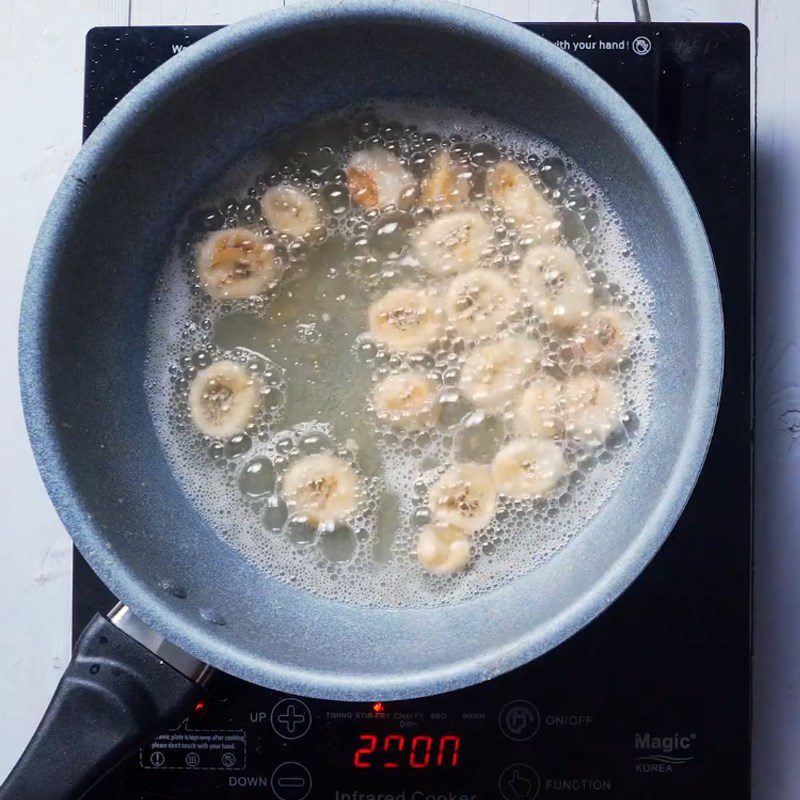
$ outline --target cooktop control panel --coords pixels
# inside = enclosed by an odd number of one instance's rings
[[[104,782],[89,798],[135,797],[144,800],[169,800],[254,798],[360,800],[530,800],[537,797],[692,798],[692,786],[732,786],[731,778],[718,775],[721,766],[716,727],[704,707],[691,708],[675,687],[664,686],[670,701],[662,697],[652,707],[633,708],[634,698],[642,699],[642,683],[630,685],[630,703],[624,703],[625,685],[608,685],[610,661],[600,684],[589,678],[579,658],[572,673],[559,669],[560,677],[527,668],[490,684],[439,697],[399,702],[336,703],[282,695],[223,678],[186,719],[142,748],[128,764]],[[743,765],[732,769],[741,776]],[[616,698],[611,705],[605,691]]]
[[[749,31],[738,25],[670,24],[549,24],[528,26],[593,68],[630,102],[663,143],[687,182],[706,227],[717,264],[726,322],[726,363],[722,399],[715,436],[698,486],[672,535],[642,575],[606,612],[562,645],[528,665],[488,683],[437,697],[397,703],[377,696],[364,703],[341,703],[286,696],[218,674],[207,696],[182,722],[143,747],[87,795],[88,800],[527,800],[536,798],[646,800],[743,800],[749,797],[750,675],[751,256]],[[87,136],[115,103],[147,73],[215,29],[208,27],[97,28],[88,34],[84,128]],[[75,636],[96,611],[107,611],[115,602],[76,552],[74,590]]]

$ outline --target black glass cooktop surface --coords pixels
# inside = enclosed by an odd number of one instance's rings
[[[92,800],[234,800],[241,798],[361,800],[530,800],[534,798],[693,799],[749,797],[751,552],[751,345],[752,309],[749,32],[742,26],[722,24],[533,24],[528,26],[591,66],[631,103],[662,141],[689,186],[707,229],[719,273],[726,323],[726,363],[722,401],[714,439],[699,483],[673,534],[638,580],[600,617],[568,641],[531,664],[479,686],[419,701],[353,704],[289,698],[220,674],[211,686],[211,697],[179,726],[144,747],[87,795]],[[88,135],[115,103],[152,69],[215,29],[210,27],[94,28],[87,37],[84,135]],[[76,552],[74,588],[75,636],[94,612],[110,609],[113,599]]]

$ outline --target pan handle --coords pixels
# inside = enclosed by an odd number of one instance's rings
[[[118,605],[107,618],[97,614],[84,630],[41,723],[20,759],[0,789],[0,800],[77,800],[116,765],[143,743],[162,732],[191,710],[203,692],[202,687],[211,671],[207,666],[165,641],[122,605]]]
[[[648,0],[632,0],[633,9],[635,21],[641,23],[651,23],[651,17]]]

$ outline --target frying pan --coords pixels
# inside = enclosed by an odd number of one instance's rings
[[[721,386],[723,335],[720,300],[712,255],[692,199],[660,144],[628,105],[589,69],[532,33],[484,13],[437,2],[352,0],[329,6],[294,6],[217,31],[161,67],[126,96],[90,137],[57,192],[35,245],[23,299],[20,333],[20,373],[27,424],[36,459],[54,505],[85,559],[125,605],[91,623],[32,743],[0,793],[0,799],[77,797],[129,750],[180,714],[201,689],[206,664],[282,692],[341,700],[406,698],[444,692],[491,678],[543,654],[592,620],[634,580],[667,536],[692,491],[711,437]],[[241,155],[266,138],[320,113],[372,97],[437,99],[497,116],[542,134],[563,148],[597,181],[620,216],[657,300],[653,321],[659,335],[652,424],[616,492],[579,535],[541,567],[484,596],[439,610],[354,607],[333,602],[269,579],[216,536],[180,490],[154,432],[143,390],[149,297],[178,222],[197,197]]]

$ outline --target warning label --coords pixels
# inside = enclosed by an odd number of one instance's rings
[[[161,735],[140,749],[140,767],[147,769],[164,769],[237,770],[244,769],[246,765],[246,735],[244,730],[205,730],[201,731],[178,729]]]

